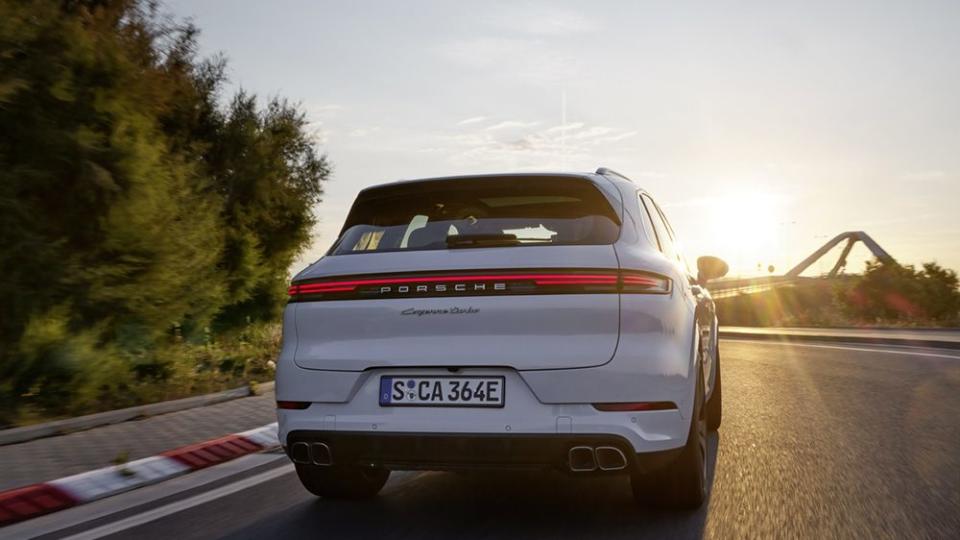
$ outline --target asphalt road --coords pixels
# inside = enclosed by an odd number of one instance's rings
[[[785,538],[885,537],[960,538],[960,351],[905,349],[883,347],[724,341],[722,346],[725,422],[710,441],[711,498],[699,511],[682,513],[647,510],[634,505],[626,478],[580,478],[562,474],[515,474],[395,473],[379,498],[364,502],[327,501],[310,496],[285,467],[272,479],[113,534],[109,538],[166,539],[215,538],[501,538],[505,537],[582,538]]]

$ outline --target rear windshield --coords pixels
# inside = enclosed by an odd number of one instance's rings
[[[375,252],[454,249],[527,245],[561,245],[612,244],[619,235],[619,218],[605,195],[588,180],[563,177],[497,177],[405,183],[364,191],[353,205],[340,237],[331,250],[332,255]]]

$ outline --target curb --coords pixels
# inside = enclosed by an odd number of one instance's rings
[[[277,432],[277,422],[255,429],[183,447],[121,465],[106,467],[46,482],[0,492],[0,527],[90,502],[225,462],[245,455],[280,447]]]
[[[142,417],[146,417],[215,404],[252,395],[249,385],[239,388],[211,394],[149,404],[38,424],[2,430],[0,430],[0,446],[28,441],[118,423]],[[274,381],[257,384],[258,392],[273,390]]]
[[[795,342],[841,342],[855,344],[882,345],[893,345],[960,350],[960,341],[942,340],[934,338],[928,338],[918,339],[914,338],[828,334],[788,333],[767,333],[724,330],[721,328],[718,334],[721,339],[725,338],[729,339],[733,338],[760,341]]]

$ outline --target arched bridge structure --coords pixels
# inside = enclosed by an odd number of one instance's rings
[[[782,276],[766,276],[751,278],[732,278],[720,279],[710,283],[707,287],[714,298],[719,298],[765,291],[774,288],[792,284],[799,280],[804,279],[800,275],[826,255],[835,247],[841,243],[846,242],[838,258],[829,272],[821,277],[826,279],[838,277],[847,265],[847,258],[856,243],[861,242],[874,256],[879,261],[885,264],[897,264],[894,258],[864,231],[849,231],[837,235],[807,257]]]
[[[842,233],[833,238],[785,274],[786,277],[799,277],[802,272],[815,263],[841,242],[846,241],[844,248],[835,264],[826,277],[835,277],[840,271],[846,267],[847,259],[852,248],[858,241],[863,243],[880,262],[896,264],[895,260],[864,231],[851,231]]]

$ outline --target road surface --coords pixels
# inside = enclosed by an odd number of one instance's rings
[[[45,533],[44,537],[165,539],[240,538],[661,538],[886,537],[960,538],[960,351],[837,344],[724,341],[721,346],[724,390],[724,421],[719,433],[710,438],[710,499],[699,511],[682,513],[640,509],[633,503],[626,478],[583,478],[560,474],[515,474],[395,473],[377,500],[359,502],[327,501],[305,493],[283,456],[256,456],[247,469],[231,474],[207,470],[163,484],[182,483],[180,489],[162,484],[0,530],[0,534],[23,536]],[[203,480],[203,474],[224,476],[214,481]]]

